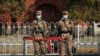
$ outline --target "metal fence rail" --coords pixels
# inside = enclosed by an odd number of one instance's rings
[[[32,36],[32,30],[30,29],[32,24],[28,23],[30,22],[24,23],[22,21],[22,24],[21,22],[19,26],[18,23],[13,23],[11,22],[9,27],[7,22],[3,23],[5,22],[0,22],[0,55],[9,55],[13,54],[12,55],[14,54],[19,55],[23,55],[23,42],[24,44],[23,39],[23,37],[28,36]],[[100,43],[100,38],[99,38],[100,36],[93,36],[93,27],[91,26],[88,28],[84,26],[75,25],[74,37],[73,46],[77,48],[77,49],[86,48],[92,48],[90,49],[95,48],[97,48],[97,44]],[[26,54],[29,55],[33,55],[34,52],[33,41],[27,41],[26,44]],[[59,46],[58,45],[54,45],[56,44],[54,43],[59,44],[58,41],[51,41],[52,45],[51,43],[52,51],[45,53],[48,55],[52,55],[50,54],[54,55],[58,55],[58,52],[55,51],[54,48],[57,50],[59,50]],[[54,26],[55,29],[56,27],[56,23],[53,22],[49,23],[47,21],[47,25],[50,33],[51,32],[53,31],[52,27]],[[56,37],[56,34],[55,35]]]

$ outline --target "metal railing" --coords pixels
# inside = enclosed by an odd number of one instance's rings
[[[28,23],[20,23],[19,27],[18,25],[17,27],[17,23],[12,23],[11,21],[10,26],[7,26],[8,23],[4,22],[6,23],[0,22],[0,55],[23,55],[23,37],[28,36],[32,36],[32,32],[30,28],[31,26],[31,24],[27,22]],[[86,26],[82,26],[76,25],[75,28],[74,37],[73,46],[77,48],[77,49],[86,48],[97,48],[97,44],[100,43],[99,39],[100,40],[99,36],[93,36],[93,27],[91,26],[89,26],[88,30]],[[59,50],[59,46],[58,45],[54,45],[56,44],[54,43],[59,44],[58,41],[50,41],[51,43],[52,51],[45,53],[49,55],[51,54],[54,55],[58,55],[58,51],[56,52],[55,50]],[[27,41],[26,44],[26,54],[29,55],[33,55],[34,52],[33,41]],[[51,26],[54,26],[56,29],[56,23],[52,22],[53,23],[46,23],[49,25],[47,25],[50,32],[51,32],[53,31]]]

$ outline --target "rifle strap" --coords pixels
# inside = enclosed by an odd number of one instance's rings
[[[69,26],[67,26],[65,21],[63,21],[65,25],[65,27],[66,27],[68,31],[70,31],[68,27]]]

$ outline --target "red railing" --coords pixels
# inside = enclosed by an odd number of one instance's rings
[[[64,39],[60,37],[54,37],[42,38],[37,39],[37,38],[26,36],[28,37],[24,37],[24,40],[28,40],[39,41],[43,40],[44,41],[51,40],[55,40],[62,41]]]
[[[47,42],[48,41],[52,40],[63,41],[64,39],[63,38],[54,36],[46,38],[43,38],[39,39],[41,38],[37,39],[33,37],[32,37],[27,36],[23,38],[23,42],[24,40],[23,45],[24,45],[23,48],[24,46],[23,50],[23,54],[26,55],[26,49],[25,51],[26,46],[25,48],[26,44],[25,46],[26,42],[25,44],[26,40],[39,41],[46,41],[46,43],[48,45],[48,49],[47,47],[48,51],[51,51],[51,46],[49,42]]]

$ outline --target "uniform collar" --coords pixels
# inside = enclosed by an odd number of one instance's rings
[[[37,19],[38,22],[42,21],[42,19],[39,20]]]
[[[63,21],[69,21],[69,19],[63,19]]]

